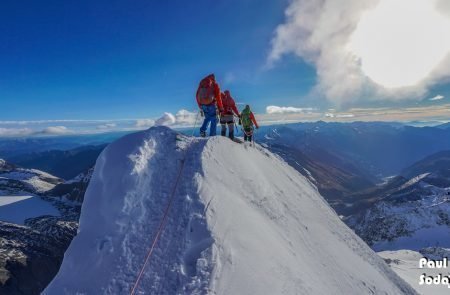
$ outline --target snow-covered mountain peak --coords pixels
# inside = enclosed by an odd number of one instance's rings
[[[388,266],[342,222],[309,181],[284,162],[263,148],[255,148],[237,144],[226,138],[195,139],[180,135],[165,127],[156,127],[145,131],[125,136],[107,147],[99,157],[83,203],[79,232],[66,253],[61,270],[43,294],[128,294],[136,281],[166,211],[167,220],[137,287],[135,294],[416,294],[409,286],[390,270]]]
[[[42,171],[33,169],[20,168],[3,160],[3,165],[0,161],[0,195],[22,193],[25,191],[34,194],[40,194],[48,191],[55,187],[57,184],[62,183],[62,179]]]

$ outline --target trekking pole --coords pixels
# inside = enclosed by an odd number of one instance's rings
[[[192,138],[194,135],[194,134],[196,127],[198,119],[200,112],[200,110],[198,110],[196,115],[196,119],[195,120],[194,125],[191,136]]]

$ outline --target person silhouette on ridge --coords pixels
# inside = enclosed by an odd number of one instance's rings
[[[215,136],[217,132],[217,118],[219,111],[223,111],[223,108],[220,88],[217,82],[216,82],[214,74],[210,74],[201,80],[198,87],[196,94],[197,103],[200,109],[200,113],[204,120],[202,125],[200,128],[200,136],[205,137],[208,126],[210,123],[210,136]]]
[[[254,126],[255,126],[257,130],[259,127],[254,116],[254,115],[250,109],[250,105],[246,105],[240,116],[240,122],[239,120],[240,126],[242,123],[242,128],[244,135],[244,141],[248,141],[251,142],[253,137]]]
[[[235,102],[231,95],[229,90],[227,90],[222,94],[222,98],[223,110],[220,114],[221,134],[222,136],[226,136],[226,131],[228,126],[229,138],[233,140],[234,138],[234,115],[235,115],[240,118],[240,115],[235,103]]]

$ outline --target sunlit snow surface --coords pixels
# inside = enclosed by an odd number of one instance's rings
[[[251,147],[235,143],[224,137],[201,139],[184,137],[165,127],[158,127],[124,137],[108,146],[98,158],[93,176],[86,193],[81,214],[79,231],[66,253],[60,271],[43,294],[129,294],[142,266],[172,192],[183,159],[185,159],[183,172],[168,217],[166,226],[146,267],[136,294],[382,294],[416,294],[413,290],[402,280],[360,239],[341,221],[308,180],[276,156],[259,146]]]

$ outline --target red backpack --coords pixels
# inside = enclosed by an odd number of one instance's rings
[[[198,100],[201,105],[209,105],[213,103],[215,101],[214,84],[210,79],[205,79],[201,81],[198,91]]]
[[[224,95],[222,98],[222,102],[225,114],[232,114],[232,106],[234,105],[234,101],[231,96]]]

